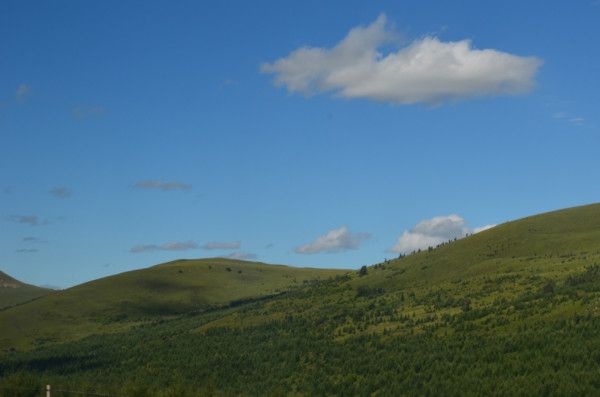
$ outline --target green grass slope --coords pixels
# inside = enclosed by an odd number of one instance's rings
[[[43,343],[76,339],[98,332],[112,332],[126,329],[144,322],[193,311],[204,311],[218,307],[241,304],[246,301],[280,293],[310,280],[321,279],[347,272],[342,270],[299,268],[217,258],[197,260],[180,260],[140,270],[132,271],[93,281],[54,293],[26,304],[0,311],[0,349],[15,348],[26,348]]]
[[[173,317],[159,323],[149,323],[123,332],[94,335],[75,342],[41,345],[33,351],[7,354],[0,361],[0,385],[39,387],[48,382],[76,389],[127,395],[493,395],[518,396],[547,395],[597,395],[600,388],[600,205],[596,204],[547,213],[500,225],[490,230],[413,255],[370,266],[365,276],[356,272],[294,287],[288,293],[229,307]]]
[[[0,310],[27,302],[48,294],[52,291],[52,290],[31,285],[23,283],[11,277],[5,273],[0,272]]]
[[[392,261],[382,266],[386,271],[371,275],[363,280],[370,284],[399,288],[421,286],[438,285],[463,279],[468,279],[516,272],[541,277],[563,276],[580,269],[582,265],[594,263],[600,256],[600,203],[546,213],[506,223],[464,239],[445,244],[439,247]]]

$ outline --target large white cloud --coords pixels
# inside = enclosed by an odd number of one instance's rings
[[[387,28],[386,16],[382,14],[370,26],[353,28],[344,39],[332,48],[302,47],[275,61],[261,65],[261,72],[275,74],[274,82],[278,86],[285,86],[289,91],[309,94],[323,92],[333,92],[340,96],[350,98],[364,98],[401,104],[410,104],[422,102],[433,104],[449,100],[469,98],[490,95],[517,94],[529,91],[533,87],[535,74],[542,62],[539,58],[518,56],[492,49],[477,50],[473,48],[469,40],[446,42],[430,36],[416,40],[406,46],[387,53],[379,52],[382,45],[393,43],[396,34]]]
[[[358,248],[362,241],[370,237],[369,233],[353,233],[345,226],[339,227],[341,228],[331,230],[324,235],[319,237],[311,243],[299,246],[295,250],[296,253],[307,254],[312,254],[324,252],[333,253]]]
[[[467,233],[477,233],[494,227],[496,225],[489,225],[473,228],[468,227],[464,219],[460,216],[455,214],[444,216],[440,216],[418,222],[412,229],[404,231],[390,251],[405,254],[421,249],[425,249],[429,247],[434,247],[442,243],[447,241],[464,237]]]

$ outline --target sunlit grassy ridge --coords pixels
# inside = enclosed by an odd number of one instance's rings
[[[286,293],[205,312],[190,313],[118,333],[98,335],[75,342],[43,346],[32,352],[8,354],[0,365],[0,375],[5,375],[5,384],[26,384],[28,375],[37,377],[34,382],[51,382],[81,389],[108,390],[133,395],[153,395],[158,390],[179,390],[174,395],[204,395],[217,392],[229,395],[333,395],[594,395],[600,387],[600,204],[542,214],[508,223],[458,241],[406,257],[370,266],[365,273],[336,274],[317,282],[298,283]]]
[[[23,283],[13,278],[2,272],[0,272],[0,310],[13,306],[24,303],[48,294],[51,290]]]
[[[21,306],[8,309],[0,313],[0,349],[30,347],[36,344],[75,339],[94,333],[124,330],[134,325],[164,317],[219,307],[276,294],[309,280],[324,278],[347,272],[342,270],[299,268],[216,258],[196,260],[181,260],[104,278],[52,293],[45,297]]]

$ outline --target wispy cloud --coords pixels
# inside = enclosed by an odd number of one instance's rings
[[[436,104],[451,100],[493,95],[521,94],[531,90],[534,84],[534,78],[543,61],[539,58],[518,56],[492,49],[481,50],[473,48],[470,40],[444,42],[436,37],[429,36],[414,41],[407,46],[388,53],[382,53],[382,47],[393,43],[396,35],[388,26],[386,16],[382,14],[371,25],[355,27],[334,48],[301,47],[274,62],[261,64],[260,71],[274,74],[275,86],[285,86],[288,91],[309,94],[331,92],[344,98],[363,98],[400,104],[428,103]]]
[[[256,259],[257,255],[253,253],[245,252],[235,252],[225,256],[225,258],[241,260],[249,260]]]
[[[562,111],[558,111],[560,112],[556,112],[553,114],[553,118],[558,119],[563,119],[567,117],[568,116],[566,112]]]
[[[28,248],[21,248],[23,249],[18,249],[14,251],[17,253],[34,253],[38,252],[38,249]]]
[[[470,233],[478,233],[496,226],[497,225],[486,225],[481,227],[471,228],[467,226],[464,218],[455,214],[444,216],[440,216],[425,220],[418,223],[409,230],[405,230],[399,238],[394,246],[387,251],[406,254],[418,250],[436,246],[447,241],[464,237]]]
[[[577,104],[571,100],[565,100],[554,98],[549,98],[545,104],[546,108],[547,106],[551,112],[551,117],[559,122],[568,123],[574,126],[580,127],[586,125],[586,119],[579,114],[576,108]]]
[[[21,224],[26,224],[32,226],[36,226],[40,224],[40,220],[38,216],[36,215],[11,215],[6,218],[10,221]]]
[[[584,125],[585,121],[585,119],[581,117],[573,117],[568,120],[573,124],[577,126],[581,126]]]
[[[367,233],[353,233],[345,226],[339,227],[341,228],[334,229],[319,237],[312,242],[295,248],[295,253],[306,254],[312,254],[325,252],[328,253],[334,253],[358,248],[361,242],[369,238],[371,236]]]
[[[560,120],[565,120],[576,126],[583,126],[585,123],[585,119],[582,117],[575,117],[564,111],[558,111],[553,113],[552,117],[555,119]]]
[[[42,243],[46,243],[48,241],[32,236],[22,237],[22,242],[32,244]]]
[[[160,251],[181,251],[195,249],[199,248],[198,244],[192,241],[187,241],[185,242],[172,242],[160,244],[159,245],[155,244],[139,245],[135,246],[130,249],[130,252],[134,253],[138,253]]]
[[[221,88],[234,86],[238,84],[238,83],[236,80],[228,78],[228,79],[223,80],[221,84]]]
[[[20,102],[24,101],[29,94],[30,94],[31,90],[30,86],[26,84],[20,84],[17,88],[15,94],[16,100]]]
[[[61,221],[65,221],[67,217],[60,216],[49,218],[43,218],[43,219],[36,215],[10,215],[4,218],[10,222],[21,224],[25,224],[31,226],[44,226],[52,224]]]
[[[189,190],[193,187],[190,185],[185,183],[174,181],[145,180],[142,180],[135,183],[134,187],[141,189],[156,190],[166,191],[185,190]]]
[[[72,193],[70,189],[64,186],[57,186],[59,187],[55,187],[49,191],[50,194],[58,198],[62,198],[63,199],[72,196]]]
[[[209,242],[204,244],[201,248],[208,250],[224,250],[239,249],[241,245],[241,241],[233,241],[231,242]]]
[[[80,120],[96,116],[99,116],[105,113],[105,108],[101,106],[77,106],[72,109],[72,115],[74,119]]]

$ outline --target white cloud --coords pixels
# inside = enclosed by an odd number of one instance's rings
[[[395,244],[389,251],[406,254],[421,249],[425,249],[429,247],[434,247],[442,243],[447,241],[464,237],[467,233],[477,233],[494,227],[496,225],[489,225],[473,228],[469,228],[466,224],[465,220],[461,216],[454,214],[446,216],[440,216],[418,222],[412,229],[404,231]]]
[[[249,260],[256,259],[257,255],[253,253],[243,252],[235,252],[225,256],[225,258],[241,260]]]
[[[135,246],[130,249],[130,252],[134,253],[138,253],[160,251],[180,251],[193,249],[197,249],[198,245],[192,241],[188,241],[186,242],[175,242],[165,243],[158,245],[154,244],[140,245]]]
[[[295,250],[296,253],[307,254],[321,253],[322,252],[333,253],[353,249],[357,249],[362,241],[370,237],[369,233],[353,233],[345,226],[339,227],[341,228],[331,230],[324,235],[319,237],[311,243],[299,246]]]
[[[142,189],[152,189],[164,191],[183,190],[187,190],[191,189],[191,185],[179,182],[166,182],[155,180],[143,180],[135,183],[134,187]]]
[[[223,250],[235,249],[239,249],[241,245],[241,241],[235,241],[231,242],[209,242],[203,245],[202,246],[201,248],[208,250],[222,249]]]
[[[261,72],[274,74],[275,86],[285,86],[288,91],[309,94],[324,92],[332,92],[345,98],[364,98],[401,104],[427,103],[434,104],[450,100],[471,98],[489,95],[518,94],[527,92],[533,87],[535,75],[542,62],[539,58],[518,56],[492,49],[477,50],[473,48],[469,40],[446,42],[430,36],[416,40],[406,46],[387,53],[380,52],[381,47],[394,41],[395,34],[387,27],[386,16],[382,14],[368,27],[361,26],[353,28],[344,39],[332,48],[302,47],[271,63],[261,64]]]

